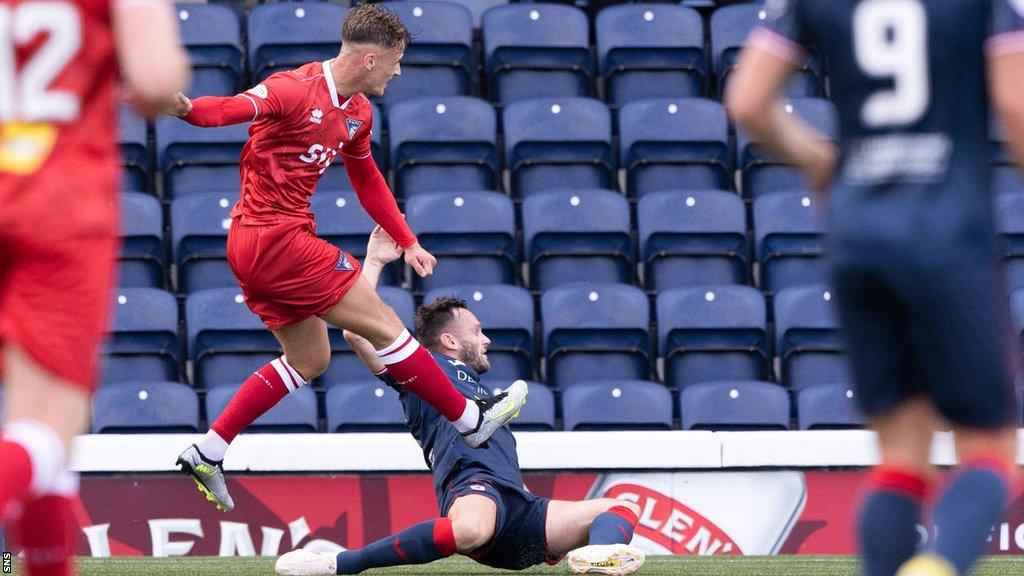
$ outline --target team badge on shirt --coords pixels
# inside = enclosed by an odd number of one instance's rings
[[[347,119],[346,124],[348,131],[348,136],[351,141],[357,131],[361,126],[363,122],[358,120],[351,119]]]
[[[335,268],[336,271],[350,271],[355,270],[353,266],[347,255],[342,251],[339,253],[339,258]]]

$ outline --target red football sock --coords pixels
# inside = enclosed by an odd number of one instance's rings
[[[381,350],[377,350],[377,355],[386,366],[388,371],[400,385],[425,401],[437,410],[447,419],[454,422],[460,420],[466,414],[468,401],[462,394],[457,391],[434,359],[406,329],[395,342]],[[470,429],[477,423],[473,417],[473,423],[466,429]]]
[[[49,493],[66,465],[65,449],[61,440],[53,429],[35,420],[22,419],[11,421],[5,424],[0,442],[0,523],[16,518],[20,513],[23,501],[31,491],[37,494]]]
[[[27,495],[32,476],[32,467],[29,453],[19,444],[7,441],[0,441],[0,460],[3,464],[0,468],[0,524],[9,517],[19,512],[20,506],[18,505]]]
[[[210,428],[229,444],[234,438],[263,414],[267,412],[289,393],[306,383],[298,372],[287,364],[286,359],[282,356],[259,369],[244,382],[221,414]]]
[[[78,526],[72,510],[73,496],[56,495],[52,494],[33,499],[26,503],[25,511],[17,527],[17,537],[24,554],[23,565],[26,576],[71,576],[75,574],[74,558],[76,551]]]

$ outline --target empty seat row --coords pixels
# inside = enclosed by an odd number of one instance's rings
[[[207,391],[202,404],[195,390],[179,383],[158,381],[117,384],[100,388],[93,400],[92,433],[192,433],[202,431],[200,412],[205,413],[207,423],[216,420],[235,392],[238,386],[221,386]],[[633,380],[597,380],[582,383],[561,393],[561,413],[566,431],[619,430],[673,430],[673,395],[658,383]],[[681,426],[684,430],[786,430],[792,427],[789,393],[777,385],[760,381],[723,381],[696,385],[683,391],[677,399]],[[323,395],[324,431],[329,433],[364,432],[407,432],[403,410],[397,393],[376,380],[353,382],[327,390]],[[864,423],[854,406],[852,389],[844,383],[809,388],[797,394],[796,425],[799,429],[861,427]],[[317,393],[306,386],[291,393],[247,428],[246,433],[313,433],[321,431]],[[535,382],[530,383],[530,399],[511,426],[513,430],[556,431],[557,404],[552,390]]]

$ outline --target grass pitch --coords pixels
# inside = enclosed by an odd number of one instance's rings
[[[677,557],[651,557],[636,576],[810,576],[822,575],[857,576],[857,564],[854,558],[845,556],[788,557],[689,558]],[[104,559],[82,558],[79,565],[81,576],[273,576],[275,558],[230,558],[206,557],[161,559],[145,558],[110,558]],[[454,558],[425,565],[372,570],[365,573],[369,576],[466,576],[512,574],[517,573],[485,567],[465,558]],[[974,576],[1018,576],[1024,573],[1024,557],[985,559]],[[564,562],[559,566],[536,567],[518,573],[532,575],[568,575]]]

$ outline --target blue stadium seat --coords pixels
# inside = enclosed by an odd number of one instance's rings
[[[809,192],[775,192],[756,198],[753,208],[753,221],[756,257],[760,265],[760,287],[770,294],[789,287],[824,283],[828,279],[824,252],[822,207],[817,206],[818,199]]]
[[[226,244],[228,231],[232,223],[230,212],[237,197],[216,193],[199,193],[176,199],[171,205],[170,214],[172,248],[177,266],[178,292],[185,294],[209,288],[234,287],[237,291],[237,285],[226,259]]]
[[[665,359],[664,369],[666,384],[683,388],[701,382],[720,380],[767,380],[771,369],[765,300],[758,290],[746,286],[710,286],[672,289],[660,292],[657,297],[656,306],[660,353]]]
[[[222,288],[200,291],[189,295],[185,302],[185,312],[189,357],[193,362],[193,382],[196,386],[208,388],[215,386],[241,383],[254,372],[281,354],[279,343],[254,314],[249,311],[238,288]]]
[[[651,193],[639,199],[637,207],[639,245],[645,265],[645,283],[648,291],[656,291],[672,287],[747,283],[749,266],[746,230],[746,211],[743,200],[734,194],[717,190],[695,191],[667,190]]]
[[[121,287],[142,287],[161,288],[165,287],[165,273],[166,267],[163,234],[163,216],[161,203],[153,196],[137,192],[124,192],[121,196],[121,233],[122,245],[119,261],[118,282]]]
[[[326,392],[325,403],[327,426],[327,433],[346,432],[409,432],[405,422],[405,414],[397,393],[378,379],[348,382],[333,387]]]
[[[552,191],[534,194],[522,202],[522,226],[526,256],[529,265],[530,285],[535,290],[545,290],[551,287],[584,278],[602,282],[632,282],[635,257],[632,242],[628,202],[618,193],[606,190]]]
[[[415,230],[422,246],[441,261],[432,275],[423,278],[413,275],[413,289],[425,291],[470,281],[482,284],[515,284],[518,278],[518,256],[514,208],[511,200],[503,193],[482,191],[473,192],[468,191],[453,193],[425,193],[409,199],[404,207],[409,226]]]
[[[667,99],[638,100],[624,105],[619,112],[621,166],[627,170],[627,190],[630,195],[639,197],[650,192],[671,189],[729,189],[733,187],[732,156],[729,140],[729,129],[724,108],[718,102],[694,98]]]
[[[587,96],[592,93],[594,64],[589,45],[589,34],[587,17],[583,11],[570,6],[536,3],[498,6],[490,9],[483,15],[482,28],[486,75],[490,78],[490,94],[496,102],[506,104],[522,98]]]
[[[151,191],[150,178],[151,168],[147,132],[147,122],[130,108],[122,105],[118,110],[118,141],[121,152],[122,178],[122,190]]]
[[[327,60],[337,55],[340,49],[342,24],[347,12],[346,8],[324,2],[282,2],[276,3],[260,4],[254,7],[248,16],[248,65],[254,82],[261,81],[275,72],[292,69],[310,62]]]
[[[682,426],[683,430],[786,430],[790,428],[790,402],[787,392],[778,385],[762,381],[719,381],[694,384],[681,391],[679,401]]]
[[[800,430],[817,429],[838,429],[863,428],[865,424],[864,418],[859,412],[854,399],[855,393],[851,385],[840,383],[808,387],[797,394],[797,417]]]
[[[196,392],[186,385],[174,382],[158,382],[128,382],[108,385],[100,388],[93,397],[92,432],[120,434],[131,433],[194,433],[199,431],[199,402]]]
[[[232,9],[214,4],[178,4],[176,8],[181,39],[188,52],[193,70],[192,83],[187,94],[197,96],[209,95],[218,96],[229,96],[238,92],[243,72],[243,51],[239,18]]]
[[[306,385],[291,392],[276,405],[260,417],[242,432],[246,433],[314,433],[318,431],[318,410],[316,393]],[[207,391],[205,402],[207,420],[211,423],[217,419],[240,387],[241,383],[217,385]]]
[[[777,191],[800,189],[804,187],[805,182],[802,174],[794,167],[776,162],[767,152],[742,129],[737,129],[737,155],[739,167],[742,171],[742,193],[749,198],[755,198],[766,193]],[[833,140],[838,139],[837,114],[834,104],[826,100],[814,98],[796,98],[785,105],[785,110],[800,117],[823,134]]]
[[[744,3],[719,8],[711,14],[710,26],[713,66],[717,81],[719,99],[724,93],[731,73],[735,68],[740,50],[744,44],[751,29],[766,19],[765,6],[761,3]],[[796,97],[819,96],[822,92],[821,87],[822,69],[818,59],[813,53],[808,55],[801,69],[785,89],[787,95]]]
[[[484,101],[475,98],[454,96],[442,98],[421,98],[396,104],[389,110],[391,155],[395,175],[396,193],[408,197],[423,192],[497,189],[500,172],[496,135],[496,116],[492,107]]]
[[[473,47],[473,17],[469,9],[457,3],[437,2],[413,1],[386,2],[382,6],[394,11],[413,36],[414,41],[406,47],[404,56],[401,62],[402,74],[392,79],[380,100],[386,106],[402,101],[423,96],[443,96],[466,95],[473,93],[476,81],[476,59]]]
[[[156,123],[156,141],[159,167],[164,172],[164,197],[170,199],[201,192],[225,192],[236,193],[240,190],[239,169],[239,158],[242,148],[248,137],[247,124],[207,128],[194,126],[174,117],[166,116],[158,119]]]
[[[788,288],[777,293],[773,300],[775,323],[775,354],[780,359],[782,383],[792,389],[799,390],[818,384],[846,383],[852,381],[847,364],[831,293],[825,286],[812,286]]]
[[[534,325],[535,319],[533,299],[526,290],[517,286],[501,285],[464,284],[444,287],[428,292],[423,299],[425,305],[442,296],[452,296],[464,299],[473,313],[479,319],[485,334],[491,341],[488,351],[491,368],[487,375],[488,381],[521,379],[530,380],[534,378]],[[534,398],[531,394],[531,403]]]
[[[639,289],[629,285],[587,281],[556,287],[546,291],[541,298],[541,313],[544,351],[546,358],[546,384],[565,389],[586,380],[598,378],[621,379],[645,379],[650,375],[651,348],[649,332],[649,305],[646,295]]]
[[[376,224],[361,206],[354,192],[325,192],[317,192],[310,200],[310,210],[315,216],[317,236],[333,244],[361,261],[365,258],[369,236]],[[388,265],[381,274],[380,285],[394,286],[400,283],[403,263],[399,261]]]
[[[611,143],[611,116],[604,104],[596,100],[581,98],[542,98],[515,102],[505,108],[503,114],[505,145],[505,167],[510,171],[513,195],[521,197],[544,190],[568,188],[616,188],[616,172]],[[547,6],[541,4],[521,6]]]
[[[619,380],[604,379],[581,382],[564,391],[562,398],[565,431],[622,430],[672,430],[672,400],[670,392],[659,384],[640,380]]]
[[[174,296],[162,290],[147,288],[124,288],[114,291],[113,322],[104,350],[104,368],[100,381],[105,384],[115,382],[138,381],[176,381],[182,378],[180,357],[181,347],[178,329],[178,305]]]
[[[680,96],[693,97],[705,95],[708,84],[708,60],[704,50],[703,22],[700,15],[695,9],[671,4],[625,4],[608,7],[599,12],[596,19],[596,46],[609,102],[617,106],[636,99]]]
[[[319,193],[332,193],[340,191],[352,191],[353,187],[344,165],[343,159],[339,157],[334,160],[324,173],[316,188]],[[377,105],[371,102],[372,114],[371,143],[371,152],[381,172],[386,175],[387,171],[387,164],[386,160],[387,154],[382,138],[384,116]]]
[[[528,400],[521,410],[518,416],[509,423],[509,427],[515,431],[552,431],[556,430],[555,417],[555,403],[553,391],[543,384],[528,380],[529,391]],[[511,382],[501,382],[491,391],[496,394],[505,389]],[[497,380],[489,371],[485,380],[493,385]]]
[[[342,330],[328,324],[328,334],[331,351],[331,361],[323,375],[317,378],[317,383],[329,388],[338,383],[365,380],[372,377],[367,368],[347,344],[344,339]],[[404,325],[412,331],[415,323],[415,303],[412,295],[404,289],[392,286],[380,286],[377,291],[384,303],[393,308]]]
[[[1024,288],[1024,191],[1017,193],[1004,193],[997,196],[998,229],[1003,245],[1007,283],[1010,289]]]
[[[1010,304],[1011,302],[1011,311],[1013,319],[1013,325],[1015,332],[1020,337],[1020,342],[1019,346],[1024,347],[1024,288],[1018,288],[1011,293]]]

